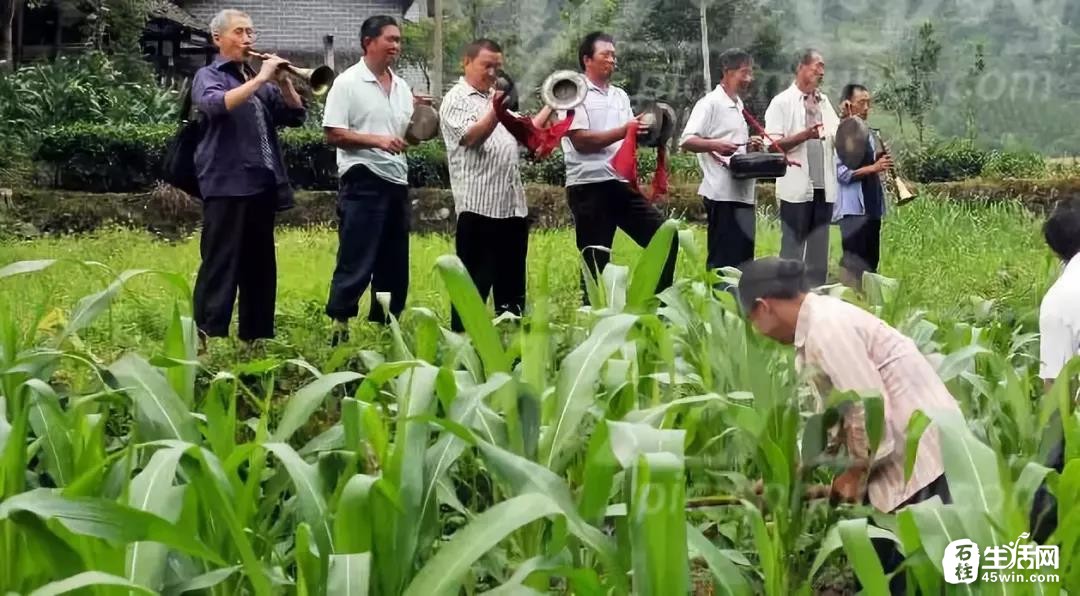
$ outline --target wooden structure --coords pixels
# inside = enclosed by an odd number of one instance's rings
[[[149,61],[154,64],[156,72],[163,79],[185,78],[191,76],[200,67],[210,63],[217,51],[213,43],[211,34],[189,14],[168,0],[150,0],[147,24],[141,39],[144,54]]]

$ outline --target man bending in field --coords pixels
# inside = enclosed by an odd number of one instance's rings
[[[801,370],[812,369],[822,373],[814,379],[819,388],[880,394],[884,402],[884,435],[876,453],[870,453],[862,405],[851,407],[844,416],[838,436],[854,463],[833,480],[833,496],[849,502],[868,501],[877,509],[888,514],[938,495],[946,504],[951,502],[942,460],[937,429],[932,426],[922,435],[911,478],[904,480],[906,431],[909,419],[917,409],[932,417],[939,412],[961,413],[957,403],[913,341],[865,310],[836,298],[810,293],[803,262],[772,257],[753,261],[744,267],[737,291],[742,307],[758,331],[779,342],[796,346],[796,366]],[[892,541],[873,540],[886,574],[899,567],[902,557]],[[889,586],[893,594],[905,593],[904,573],[894,576]]]

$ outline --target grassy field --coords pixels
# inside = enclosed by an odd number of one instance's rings
[[[330,350],[323,305],[334,260],[335,237],[331,229],[280,230],[279,340],[254,362],[230,341],[214,343],[209,361],[198,362],[183,295],[162,276],[135,276],[105,311],[102,291],[123,271],[160,270],[190,283],[198,264],[198,237],[170,245],[133,231],[111,230],[80,237],[48,238],[0,246],[0,263],[53,258],[101,263],[108,268],[65,263],[0,281],[0,593],[107,583],[177,593],[197,584],[220,594],[380,594],[384,596],[500,592],[785,595],[853,593],[855,575],[870,594],[886,593],[886,574],[873,558],[870,535],[893,537],[910,555],[906,573],[929,593],[946,593],[941,548],[955,536],[968,536],[979,545],[1003,544],[1029,530],[1032,490],[1043,480],[1050,414],[1061,417],[1071,462],[1052,485],[1061,502],[1053,543],[1062,545],[1060,575],[1008,593],[1037,595],[1080,583],[1080,510],[1068,487],[1080,486],[1080,469],[1073,453],[1080,420],[1069,408],[1069,382],[1044,395],[1037,371],[1036,307],[1057,267],[1040,238],[1038,218],[1017,204],[979,205],[924,200],[893,213],[885,225],[883,275],[901,280],[898,293],[881,280],[862,302],[910,336],[933,363],[965,417],[920,413],[941,428],[946,474],[956,505],[933,501],[867,522],[870,507],[791,498],[826,484],[848,458],[826,452],[826,429],[853,400],[862,402],[870,428],[884,425],[882,397],[833,393],[821,413],[794,373],[790,349],[750,332],[730,296],[708,292],[702,262],[679,261],[679,278],[657,312],[650,293],[665,251],[641,252],[622,236],[616,241],[614,262],[634,265],[629,277],[614,282],[609,307],[587,314],[579,312],[578,263],[571,230],[536,232],[530,248],[530,284],[536,307],[524,324],[497,328],[486,318],[461,268],[448,237],[414,236],[411,306],[428,308],[444,326],[450,298],[465,315],[468,339],[440,331],[419,309],[387,329],[357,322],[352,345]],[[760,218],[759,253],[776,254],[779,236],[775,219]],[[1064,375],[1075,378],[1080,359]]]
[[[881,274],[900,280],[904,302],[925,308],[934,318],[951,316],[971,295],[988,299],[1022,314],[1033,311],[1052,274],[1053,262],[1040,237],[1040,219],[1014,204],[964,205],[951,202],[921,201],[893,211],[884,225]],[[279,271],[277,337],[271,348],[276,354],[301,356],[314,363],[324,363],[329,356],[329,323],[322,311],[335,261],[336,233],[328,228],[278,229],[277,254]],[[54,237],[0,245],[0,265],[22,260],[57,258],[102,262],[115,272],[131,269],[156,269],[184,275],[192,286],[199,262],[198,237],[167,244],[145,233],[118,228],[78,237]],[[127,285],[109,315],[83,336],[95,353],[109,357],[128,349],[143,350],[160,343],[177,294],[154,278],[140,278]],[[0,288],[21,321],[42,303],[55,310],[54,322],[81,297],[103,289],[113,276],[106,272],[93,272],[72,264],[30,278],[0,279]],[[578,257],[571,229],[533,231],[529,246],[530,294],[538,290],[541,269],[547,267],[555,320],[572,318],[580,302]],[[452,237],[437,235],[412,236],[409,306],[427,306],[448,325],[449,299],[433,268],[436,257],[454,252]],[[774,218],[763,214],[758,221],[758,255],[778,254],[779,224]],[[636,257],[641,249],[620,232],[615,241],[613,262],[626,264]],[[353,345],[374,347],[381,329],[362,321],[354,323]],[[233,343],[223,342],[212,348],[215,358],[232,358]],[[835,269],[840,253],[838,232],[834,226],[829,257]],[[680,255],[679,272],[702,266]],[[704,247],[704,228],[696,228],[695,232]],[[361,313],[366,316],[368,293],[361,302]]]

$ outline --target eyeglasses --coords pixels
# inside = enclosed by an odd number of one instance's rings
[[[239,36],[246,36],[252,39],[256,39],[258,36],[258,32],[253,28],[238,28],[233,30],[233,33]]]

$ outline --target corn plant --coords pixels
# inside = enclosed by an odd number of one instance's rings
[[[0,591],[47,593],[86,589],[92,593],[335,594],[675,594],[699,590],[727,594],[811,594],[825,566],[849,567],[869,593],[880,593],[890,580],[871,549],[871,539],[893,540],[908,556],[900,572],[928,594],[944,590],[940,555],[951,538],[963,535],[986,545],[1009,542],[1025,530],[1033,492],[1044,479],[1058,499],[1058,529],[1050,540],[1061,547],[1063,564],[1078,554],[1079,435],[1068,387],[1080,364],[1066,371],[1052,394],[1038,398],[1030,334],[973,300],[971,320],[934,323],[905,302],[899,283],[871,275],[865,296],[831,287],[830,291],[880,314],[912,337],[956,396],[968,420],[913,416],[906,454],[910,471],[921,432],[935,424],[943,436],[946,473],[958,506],[931,501],[888,515],[873,515],[867,506],[837,507],[803,498],[809,485],[827,482],[846,462],[826,449],[828,431],[849,407],[863,408],[872,445],[880,439],[884,406],[880,395],[815,395],[794,372],[792,352],[753,333],[716,271],[692,270],[657,296],[655,286],[672,243],[701,263],[692,232],[668,221],[633,265],[612,265],[585,280],[591,303],[568,326],[555,326],[543,287],[523,319],[492,319],[459,259],[442,256],[435,266],[468,333],[452,334],[429,309],[412,308],[390,322],[383,350],[357,352],[358,369],[324,372],[304,360],[258,361],[213,372],[197,361],[185,281],[170,273],[137,271],[115,274],[94,263],[78,266],[110,276],[105,289],[79,301],[56,333],[40,333],[37,320],[22,329],[0,309]],[[177,289],[178,297],[161,349],[148,357],[131,353],[105,363],[88,351],[79,334],[105,315],[128,280],[148,273]],[[1069,463],[1060,475],[1039,464],[1046,444],[1038,436],[1054,411],[1062,419]],[[29,275],[58,263],[39,261],[4,266],[0,280]],[[1079,566],[1064,564],[1060,586],[1080,585]],[[55,383],[58,373],[79,372],[75,384]],[[311,428],[328,411],[333,424]]]

